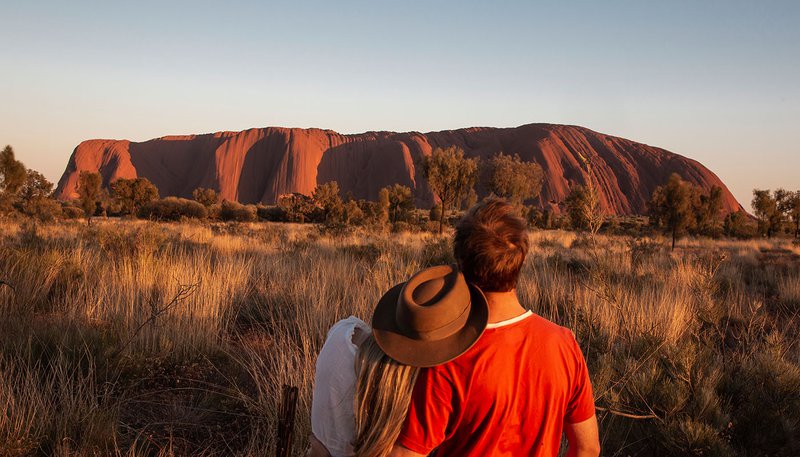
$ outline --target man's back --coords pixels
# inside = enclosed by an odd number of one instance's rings
[[[595,413],[591,387],[584,359],[572,333],[530,312],[518,318],[488,327],[478,342],[468,351],[451,362],[422,371],[416,385],[408,417],[397,443],[424,456],[438,447],[438,456],[497,456],[558,455],[564,423],[579,423],[592,417]]]

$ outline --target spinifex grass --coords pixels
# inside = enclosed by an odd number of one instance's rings
[[[0,455],[261,455],[273,451],[282,385],[299,386],[295,454],[300,455],[309,432],[309,406],[316,355],[331,324],[352,314],[367,319],[379,295],[423,266],[453,261],[448,240],[425,234],[353,234],[335,237],[323,236],[312,226],[261,224],[239,225],[165,224],[96,221],[90,229],[79,223],[44,226],[0,224],[0,293]],[[662,241],[602,236],[594,240],[568,232],[535,232],[519,289],[520,299],[531,309],[573,330],[586,353],[592,375],[605,455],[729,455],[737,453],[783,455],[800,454],[800,347],[798,343],[800,282],[797,249],[787,241],[735,241],[687,240],[672,254]]]

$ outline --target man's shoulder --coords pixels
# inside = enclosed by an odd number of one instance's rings
[[[561,326],[533,312],[532,314],[526,321],[528,331],[535,334],[537,338],[541,340],[543,339],[561,342],[570,343],[574,340],[574,334],[570,329]]]

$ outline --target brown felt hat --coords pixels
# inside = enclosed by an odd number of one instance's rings
[[[379,300],[372,319],[373,335],[380,348],[388,355],[400,363],[420,367],[428,367],[443,364],[466,352],[478,339],[486,328],[488,317],[487,301],[480,289],[466,282],[462,273],[454,265],[430,267],[417,273],[408,280],[393,287]]]

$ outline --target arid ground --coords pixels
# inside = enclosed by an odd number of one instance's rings
[[[367,319],[379,294],[424,266],[452,262],[449,238],[427,234],[374,234],[359,231],[343,236],[321,235],[312,225],[195,223],[173,224],[97,220],[90,226],[78,221],[44,225],[0,223],[0,413],[0,451],[1,455],[272,455],[281,387],[286,384],[300,387],[295,453],[301,456],[309,430],[309,408],[315,358],[330,325],[352,314]],[[800,455],[800,247],[789,240],[723,241],[687,239],[671,252],[666,240],[603,236],[594,239],[567,231],[535,231],[519,290],[520,300],[534,311],[574,331],[589,363],[599,415],[604,455]]]

